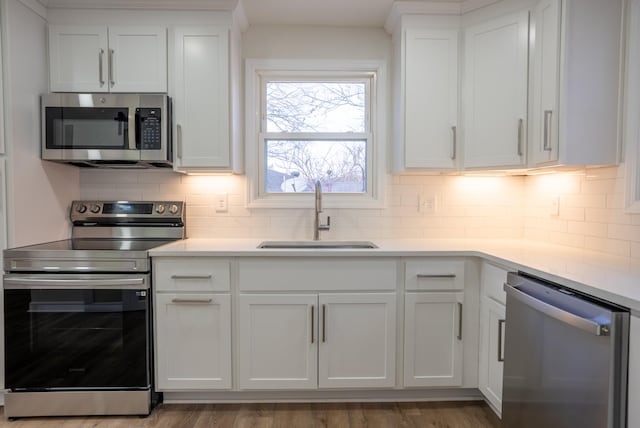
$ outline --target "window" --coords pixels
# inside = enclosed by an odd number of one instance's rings
[[[382,151],[375,146],[378,134],[376,126],[377,82],[379,67],[350,66],[315,69],[309,62],[298,62],[292,70],[290,62],[279,67],[272,64],[265,66],[248,60],[247,75],[247,117],[255,117],[254,121],[248,120],[247,136],[256,136],[247,140],[247,174],[250,179],[250,206],[294,207],[307,205],[316,182],[320,182],[328,206],[359,207],[377,202],[379,185],[377,178]]]

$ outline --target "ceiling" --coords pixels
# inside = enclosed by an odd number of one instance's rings
[[[390,13],[394,0],[242,0],[248,22],[252,24],[287,24],[310,25],[355,26],[382,27]],[[438,0],[443,3],[462,3],[464,0]],[[429,0],[412,0],[417,3],[424,3]]]

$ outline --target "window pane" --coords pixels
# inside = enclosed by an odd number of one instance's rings
[[[266,109],[267,127],[266,132],[366,132],[365,117],[365,84],[356,82],[294,82],[272,81],[266,83]]]
[[[295,192],[314,192],[314,182],[321,181],[323,192],[344,193],[366,193],[366,140],[323,141],[319,140],[308,141],[276,140],[266,140],[266,147],[265,192],[270,193]]]

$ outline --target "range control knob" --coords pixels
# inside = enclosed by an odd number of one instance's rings
[[[163,214],[164,213],[166,208],[165,205],[159,204],[156,208],[156,213],[161,214]]]
[[[87,206],[83,204],[80,204],[76,206],[76,211],[79,213],[85,213],[87,210]]]
[[[91,212],[95,214],[99,213],[101,209],[99,205],[93,205],[90,209]]]
[[[179,208],[178,205],[174,204],[172,204],[169,209],[170,214],[174,215],[178,213]]]

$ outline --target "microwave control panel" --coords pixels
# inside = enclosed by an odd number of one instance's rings
[[[161,108],[136,108],[136,120],[138,125],[137,130],[138,134],[137,136],[138,148],[144,150],[161,150],[162,146],[161,141],[162,135],[161,112]]]

